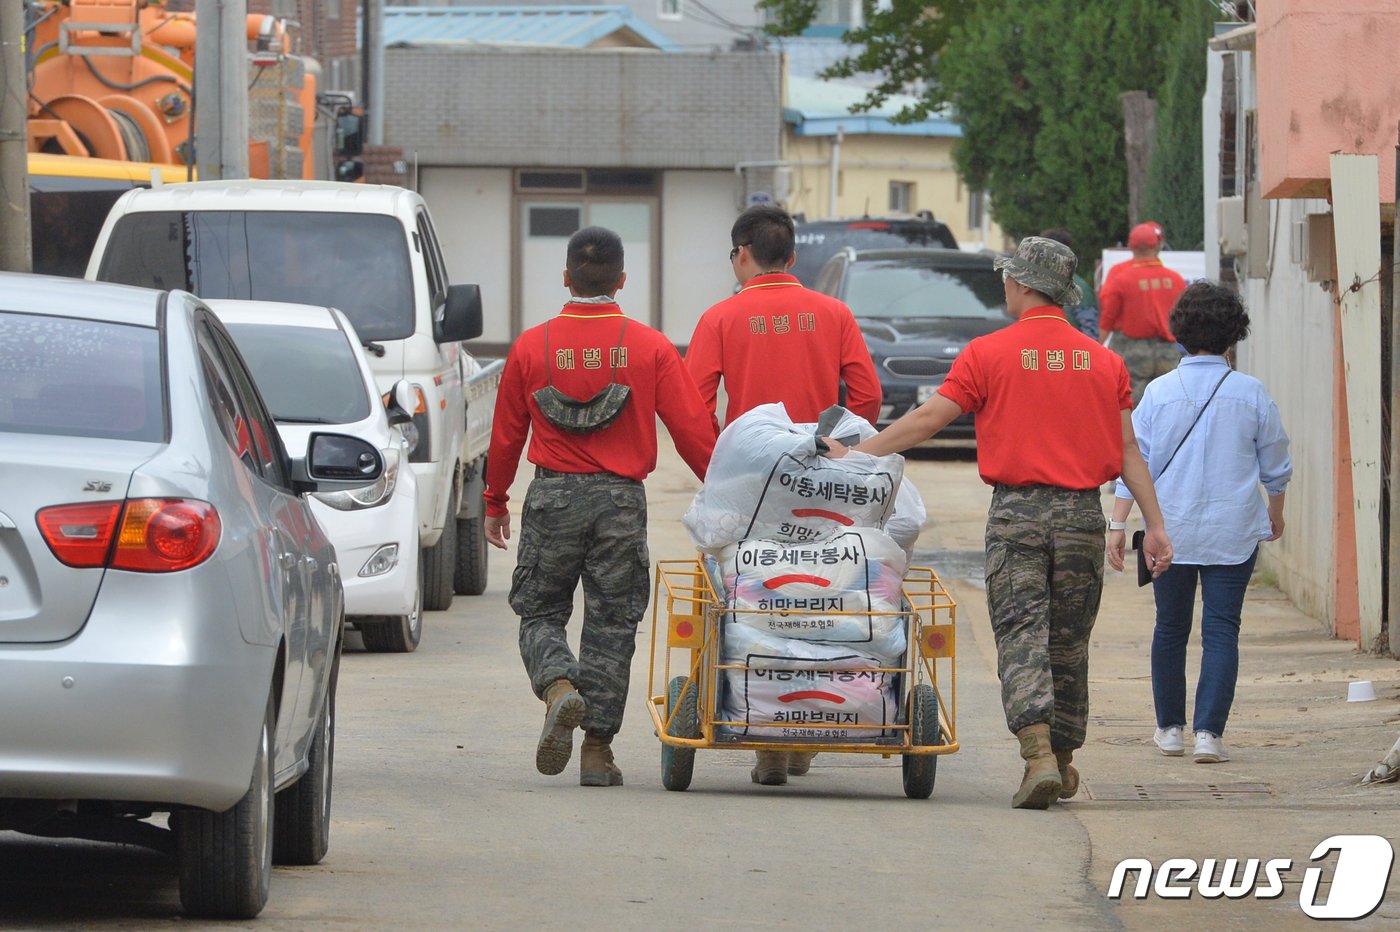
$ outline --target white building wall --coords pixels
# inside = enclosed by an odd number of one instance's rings
[[[482,341],[504,343],[511,340],[510,304],[511,288],[512,202],[512,173],[510,169],[488,169],[433,166],[421,168],[419,189],[429,205],[444,255],[450,280],[454,283],[476,283],[480,285],[483,303],[484,329]]]
[[[727,258],[730,243],[729,232],[738,214],[735,204],[736,179],[732,172],[696,171],[668,171],[663,176],[661,203],[662,229],[661,249],[662,263],[661,329],[674,342],[682,346],[688,344],[700,315],[710,306],[732,294],[735,284],[732,267]]]
[[[1333,577],[1335,562],[1335,469],[1333,389],[1335,379],[1334,350],[1334,312],[1332,298],[1293,261],[1298,225],[1309,213],[1327,213],[1327,202],[1319,200],[1266,201],[1270,219],[1270,260],[1267,279],[1244,279],[1242,292],[1251,320],[1251,336],[1239,349],[1238,369],[1260,379],[1276,402],[1290,439],[1294,476],[1288,491],[1285,512],[1286,529],[1282,540],[1261,545],[1261,566],[1276,575],[1281,589],[1304,611],[1318,618],[1333,618]]]

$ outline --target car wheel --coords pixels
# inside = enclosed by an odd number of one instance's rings
[[[450,608],[455,594],[454,583],[457,561],[458,522],[455,518],[457,510],[455,498],[450,503],[442,534],[435,545],[420,552],[423,569],[423,609],[434,611],[444,611]]]
[[[357,622],[365,649],[370,652],[395,652],[399,653],[414,652],[421,641],[423,617],[424,565],[420,554],[418,577],[413,608],[409,614],[402,616],[388,616],[380,618],[362,619]]]
[[[667,715],[675,714],[666,733],[672,737],[701,738],[698,717],[698,683],[686,691],[687,677],[678,675],[672,679],[668,688]],[[672,791],[685,791],[692,781],[695,753],[695,748],[675,747],[662,743],[662,781],[665,788]]]
[[[308,757],[309,768],[295,783],[276,794],[275,826],[273,852],[274,861],[279,864],[314,865],[323,859],[328,849],[330,832],[334,753],[335,705],[341,651],[337,645],[325,701],[316,725]]]
[[[483,519],[479,517],[457,519],[458,548],[454,587],[457,594],[472,596],[480,595],[486,590],[489,548],[485,537]]]
[[[180,898],[186,913],[197,916],[236,919],[252,918],[262,910],[268,899],[271,873],[275,808],[272,778],[275,707],[269,695],[249,788],[244,797],[228,811],[184,810],[172,814],[172,827],[175,831],[180,875]]]

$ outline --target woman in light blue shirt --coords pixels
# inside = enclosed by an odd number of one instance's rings
[[[1259,380],[1231,370],[1225,354],[1249,333],[1249,317],[1236,293],[1204,280],[1186,288],[1170,315],[1172,333],[1188,352],[1176,370],[1151,382],[1132,418],[1139,445],[1149,465],[1175,556],[1172,566],[1153,582],[1157,617],[1150,654],[1157,727],[1153,740],[1165,756],[1183,755],[1186,720],[1186,654],[1199,579],[1202,598],[1202,657],[1192,723],[1197,764],[1229,760],[1222,738],[1234,696],[1238,667],[1238,640],[1244,596],[1256,561],[1259,541],[1277,540],[1282,534],[1285,490],[1292,473],[1288,439],[1274,403]],[[1108,561],[1117,570],[1123,569],[1125,523],[1134,501],[1120,479],[1108,539]]]

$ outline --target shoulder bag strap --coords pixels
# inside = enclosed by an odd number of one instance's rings
[[[1183,436],[1162,468],[1153,478],[1154,484],[1166,472],[1177,454],[1187,440],[1212,400],[1225,380],[1233,370],[1227,367],[1227,371],[1217,383],[1213,390],[1199,410],[1187,431]]]

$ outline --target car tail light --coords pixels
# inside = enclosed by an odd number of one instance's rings
[[[887,230],[891,230],[891,224],[886,222],[874,221],[856,221],[848,224],[848,229]]]
[[[41,534],[56,557],[65,565],[82,568],[101,567],[106,565],[110,547],[123,503],[119,501],[54,506],[40,510],[36,517]]]
[[[57,506],[41,510],[37,517],[41,533],[59,561],[74,567],[105,567],[143,572],[166,572],[188,569],[206,560],[216,549],[221,536],[221,523],[215,507],[203,501],[179,499],[134,499],[129,501]]]
[[[118,569],[152,572],[174,571],[190,568],[204,561],[214,552],[220,539],[221,523],[214,507],[202,501],[171,499],[136,499],[127,502],[111,566]]]

